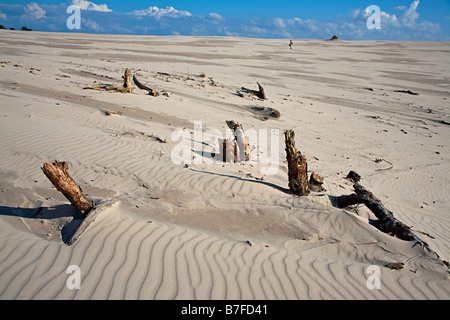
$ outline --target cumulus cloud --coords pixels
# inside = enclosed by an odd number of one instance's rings
[[[82,18],[82,22],[83,26],[87,27],[97,32],[101,32],[104,31],[97,22],[93,21],[94,20]]]
[[[181,17],[191,17],[192,15],[190,12],[186,11],[178,10],[172,7],[172,6],[164,8],[159,8],[155,6],[150,6],[149,8],[141,10],[134,10],[133,13],[138,16],[148,16],[157,18],[166,17],[178,18]]]
[[[208,16],[209,18],[220,21],[224,20],[224,19],[220,14],[216,13],[209,13]]]
[[[46,15],[46,11],[40,7],[37,3],[28,3],[24,8],[25,13],[37,19],[40,19],[45,17]]]
[[[416,0],[417,1],[413,1],[413,2],[410,6],[405,12],[401,18],[403,25],[411,27],[415,25],[418,18],[419,18],[419,14],[417,11],[420,1]]]
[[[7,15],[1,12],[0,13],[0,20],[7,20]]]
[[[112,12],[112,10],[108,8],[106,4],[102,4],[98,5],[92,2],[84,0],[72,0],[72,4],[78,6],[80,9],[85,10],[97,11],[104,12]]]

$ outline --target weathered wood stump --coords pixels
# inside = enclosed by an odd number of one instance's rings
[[[227,125],[232,131],[236,141],[236,145],[235,143],[237,150],[233,152],[237,154],[237,158],[235,162],[239,161],[240,162],[249,161],[250,157],[250,147],[246,138],[245,135],[242,124],[236,122],[232,120],[230,121],[226,121]]]
[[[289,187],[296,195],[303,196],[310,194],[308,183],[307,168],[307,160],[295,147],[295,134],[293,130],[285,131],[285,139],[288,167]]]
[[[84,216],[93,208],[93,204],[83,195],[81,187],[77,185],[73,179],[70,175],[68,171],[68,165],[66,162],[62,162],[54,161],[53,163],[45,162],[41,168],[47,177],[56,188],[59,191],[69,200],[72,205],[82,212]]]
[[[218,140],[220,151],[219,159],[224,162],[231,162],[236,163],[237,161],[237,148],[236,141],[235,141],[228,139],[220,139]]]
[[[131,72],[128,67],[126,69],[123,76],[121,77],[125,80],[124,81],[123,87],[127,89],[129,93],[132,93],[133,89],[132,88],[131,80],[132,76]]]
[[[323,185],[324,181],[323,177],[322,177],[314,172],[312,172],[310,176],[309,184],[310,190],[316,192],[320,192],[325,191],[325,190],[322,185]]]

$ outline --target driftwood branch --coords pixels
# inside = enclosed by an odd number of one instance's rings
[[[45,162],[41,168],[47,177],[56,188],[59,191],[68,199],[73,206],[74,206],[85,215],[93,208],[93,204],[91,204],[87,198],[83,194],[81,188],[75,182],[70,175],[68,171],[68,165],[66,162],[62,162],[54,161],[53,163]]]
[[[259,90],[254,90],[243,87],[242,86],[241,91],[257,96],[258,98],[263,100],[267,100],[267,98],[263,87],[257,82],[257,83]],[[238,96],[239,94],[242,98],[244,96],[238,91]]]
[[[132,93],[134,89],[131,84],[131,71],[127,68],[124,73],[125,74],[121,77],[125,80],[123,86],[116,86],[109,84],[102,84],[94,86],[87,86],[82,89],[100,90],[115,91],[123,93]]]
[[[146,90],[148,91],[150,95],[154,96],[158,96],[159,94],[159,93],[156,89],[152,89],[143,84],[139,82],[135,76],[133,76],[133,81],[139,89]]]
[[[285,139],[288,167],[289,187],[294,193],[294,194],[302,196],[309,195],[310,193],[308,182],[307,169],[307,161],[305,157],[295,148],[295,134],[293,130],[289,130],[285,132]]]
[[[355,192],[354,194],[341,196],[336,198],[336,205],[340,208],[345,208],[351,205],[360,204],[366,205],[368,209],[372,211],[379,220],[380,229],[385,232],[400,239],[410,241],[416,239],[416,236],[412,233],[411,228],[396,219],[391,211],[386,208],[379,199],[374,196],[371,192],[367,190],[357,182],[353,185]]]
[[[100,85],[92,86],[87,86],[82,89],[100,90],[113,91],[124,93],[128,93],[129,91],[129,89],[122,86],[116,86],[108,84],[104,84]]]

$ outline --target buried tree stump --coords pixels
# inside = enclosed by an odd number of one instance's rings
[[[240,161],[238,162],[249,161],[250,155],[250,147],[245,136],[242,124],[236,122],[232,120],[230,121],[226,121],[228,127],[232,130],[233,130],[233,134],[235,138],[236,143],[235,148],[239,149],[234,152],[237,154],[237,158],[235,162]]]
[[[125,80],[124,81],[123,87],[127,89],[129,93],[132,93],[133,88],[132,90],[131,77],[132,77],[131,72],[128,67],[126,69],[123,76],[121,77]]]
[[[308,183],[307,168],[307,162],[306,158],[295,148],[295,134],[293,130],[285,131],[285,139],[287,158],[288,166],[289,188],[297,195],[304,196],[310,194]]]
[[[226,121],[227,125],[233,132],[233,137],[228,139],[218,139],[220,155],[219,159],[224,162],[242,163],[250,160],[250,147],[241,124],[232,120],[230,121]]]
[[[71,234],[67,242],[69,246],[75,244],[88,227],[90,226],[101,213],[114,204],[117,200],[111,200],[103,201],[100,203],[95,204],[90,202],[83,194],[81,188],[77,185],[68,172],[68,163],[55,161],[53,163],[45,162],[42,168],[43,172],[56,188],[59,191],[69,200],[72,205],[82,212],[83,218],[80,225],[76,229],[73,234]]]
[[[59,191],[68,199],[73,206],[74,206],[86,216],[89,211],[93,208],[93,204],[84,196],[81,189],[75,182],[70,175],[68,171],[68,165],[66,162],[62,162],[54,161],[53,163],[45,162],[41,168],[47,177],[56,188]]]
[[[219,145],[220,153],[219,159],[224,162],[231,162],[236,163],[237,161],[237,146],[235,141],[234,140],[224,139],[219,139],[218,141]]]

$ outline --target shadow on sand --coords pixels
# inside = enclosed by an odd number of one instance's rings
[[[28,208],[12,207],[4,206],[0,206],[0,216],[13,216],[26,219],[47,220],[58,220],[63,227],[61,229],[61,237],[63,242],[67,244],[70,239],[77,229],[83,220],[83,214],[70,204],[64,204],[50,207]]]

